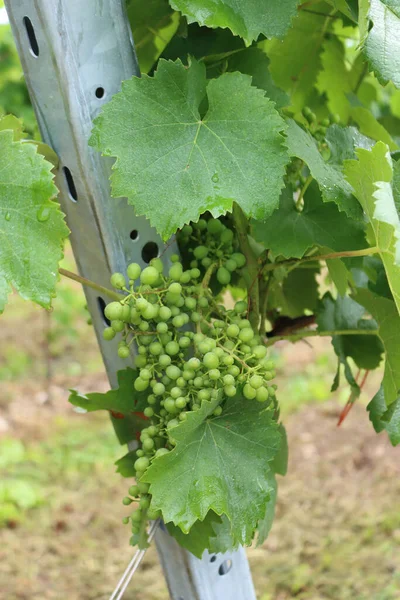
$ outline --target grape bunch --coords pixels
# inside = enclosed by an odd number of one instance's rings
[[[118,355],[122,358],[128,358],[133,343],[137,351],[135,362],[138,373],[132,392],[147,393],[144,413],[150,424],[141,431],[139,448],[134,466],[137,483],[130,488],[124,503],[138,502],[138,508],[124,522],[131,523],[133,544],[144,544],[147,521],[162,515],[152,509],[148,485],[140,481],[151,461],[175,448],[173,429],[186,419],[189,411],[198,411],[203,401],[212,401],[215,405],[213,416],[221,415],[228,400],[240,393],[244,400],[275,404],[275,385],[270,383],[275,375],[274,364],[267,356],[267,350],[247,318],[247,301],[238,301],[231,310],[217,302],[209,288],[209,282],[215,272],[220,283],[227,283],[231,272],[245,265],[244,255],[233,251],[233,233],[218,221],[214,219],[186,227],[182,234],[187,237],[198,231],[205,233],[203,238],[208,245],[200,244],[193,248],[194,260],[186,271],[176,255],[171,256],[172,265],[165,274],[163,262],[156,257],[143,271],[136,262],[128,266],[126,276],[117,272],[110,277],[112,286],[126,294],[119,300],[106,305],[105,314],[112,324],[104,330],[104,338],[109,341],[119,334]],[[205,271],[202,278],[199,266]]]

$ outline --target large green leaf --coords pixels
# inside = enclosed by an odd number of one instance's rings
[[[187,18],[189,23],[195,22],[214,28],[218,27],[229,28],[234,34],[242,37],[248,45],[262,34],[268,37],[282,37],[290,27],[291,21],[296,13],[298,0],[280,0],[278,4],[275,0],[248,0],[244,2],[238,2],[234,0],[170,0],[171,4],[174,9],[182,12]]]
[[[400,5],[398,0],[360,0],[360,27],[363,39],[363,49],[367,60],[371,69],[382,83],[392,80],[396,87],[400,87]]]
[[[141,72],[146,73],[150,70],[177,30],[179,23],[179,14],[172,10],[167,0],[128,0],[127,7],[128,17],[130,21],[137,56]]]
[[[138,371],[129,367],[125,369],[118,371],[117,375],[118,383],[118,388],[110,390],[105,393],[101,393],[95,392],[82,395],[75,390],[71,390],[69,401],[73,405],[84,409],[88,412],[100,410],[106,410],[123,415],[128,415],[138,412],[142,412],[146,406],[147,392],[137,392],[134,388],[134,383],[138,375]]]
[[[391,184],[393,173],[391,159],[386,145],[379,141],[371,151],[361,149],[357,151],[358,160],[350,160],[345,162],[345,172],[348,180],[354,188],[355,193],[371,224],[374,233],[376,245],[379,250],[386,272],[389,284],[398,309],[400,312],[400,220],[396,210]]]
[[[231,209],[235,200],[248,215],[264,218],[271,214],[279,201],[287,155],[280,132],[285,129],[285,124],[263,92],[252,86],[250,77],[239,73],[227,73],[206,83],[204,64],[193,61],[187,69],[180,61],[172,62],[162,60],[154,77],[134,78],[124,83],[122,91],[113,98],[96,120],[91,143],[106,155],[117,157],[112,178],[113,196],[125,196],[135,206],[137,213],[146,215],[165,239],[190,220],[197,221],[200,214],[208,210],[216,217]],[[207,94],[208,110],[203,118],[198,109]]]
[[[275,40],[263,42],[263,46],[271,60],[271,72],[274,82],[281,88],[290,94],[292,106],[297,110],[301,110],[311,94],[321,65],[320,58],[320,53],[324,37],[324,33],[329,22],[329,16],[325,18],[319,14],[305,11],[299,11],[298,15],[293,21],[293,26],[288,32],[283,41]],[[331,9],[324,1],[313,5],[313,9],[318,13],[329,13]]]
[[[179,545],[185,548],[200,559],[206,549],[211,550],[212,538],[216,536],[215,527],[222,524],[222,519],[212,511],[209,511],[203,521],[196,521],[188,534],[183,533],[181,529],[170,522],[166,526],[169,533],[178,541]],[[227,538],[228,543],[218,550],[220,552],[225,552],[232,548],[230,535]],[[224,537],[220,538],[221,543]]]
[[[363,223],[349,218],[332,203],[322,203],[317,189],[309,189],[304,198],[304,206],[302,211],[297,210],[291,189],[286,187],[281,197],[279,207],[266,222],[255,221],[253,228],[255,238],[262,243],[276,255],[281,255],[287,258],[293,257],[301,258],[309,248],[317,245],[336,251],[361,249],[366,246]]]
[[[141,480],[151,483],[152,507],[162,509],[163,517],[166,522],[172,522],[187,533],[197,520],[204,520],[210,509],[219,515],[225,514],[231,522],[232,534],[237,542],[247,544],[251,543],[257,522],[264,517],[269,494],[271,472],[269,464],[280,447],[280,436],[277,424],[272,417],[272,411],[255,402],[250,402],[238,396],[228,402],[221,417],[209,418],[217,403],[204,401],[199,411],[189,413],[185,422],[173,429],[171,433],[176,441],[176,447],[169,453],[154,460]]]
[[[358,393],[358,387],[353,376],[348,360],[350,356],[359,368],[370,370],[377,368],[380,364],[383,351],[383,347],[379,337],[375,334],[368,335],[364,334],[346,334],[342,335],[333,335],[332,344],[340,363],[344,365],[344,370],[346,378],[356,393]],[[317,316],[318,331],[347,331],[370,330],[377,331],[378,327],[374,321],[365,317],[365,310],[363,305],[359,304],[347,296],[343,297],[339,296],[335,299],[327,292],[322,301]],[[335,378],[334,387],[335,389],[339,381],[339,372]]]
[[[385,352],[385,367],[383,381],[382,381],[385,404],[388,407],[398,399],[400,388],[400,317],[396,309],[394,302],[386,298],[380,297],[365,289],[358,289],[355,297],[357,301],[364,306],[376,321],[378,325],[378,333],[383,345]]]
[[[385,396],[383,386],[381,386],[379,390],[367,407],[370,419],[377,433],[386,430],[393,446],[400,444],[400,395],[388,408],[385,401]]]
[[[275,476],[271,474],[270,480],[269,499],[264,516],[258,523],[257,531],[258,533],[256,546],[260,546],[267,538],[271,529],[274,520],[275,514],[275,510],[277,495],[277,484]]]
[[[307,164],[314,179],[318,182],[324,202],[335,202],[341,211],[344,211],[349,217],[360,218],[362,212],[355,199],[352,194],[352,189],[348,182],[346,181],[339,165],[327,163],[319,152],[316,142],[312,136],[293,121],[289,119],[287,134],[287,143],[290,156],[295,156],[301,159]]]
[[[0,135],[0,234],[1,238],[0,251],[0,312],[3,311],[12,285],[23,298],[31,300],[45,307],[49,307],[55,294],[55,288],[58,277],[58,264],[63,255],[63,243],[69,232],[58,204],[54,200],[58,192],[53,182],[52,165],[39,154],[35,145],[13,140],[13,130],[1,130]]]

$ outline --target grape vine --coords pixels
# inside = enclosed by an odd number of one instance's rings
[[[288,449],[280,412],[274,359],[281,341],[295,342],[317,336],[330,336],[337,363],[331,390],[337,389],[343,376],[351,394],[339,422],[348,415],[370,371],[383,365],[382,384],[367,406],[374,430],[386,432],[393,445],[400,444],[400,151],[400,53],[398,49],[399,9],[387,0],[330,0],[239,3],[187,0],[127,0],[142,76],[123,82],[121,91],[105,104],[93,123],[89,146],[115,160],[111,183],[112,196],[126,197],[137,213],[146,217],[165,241],[175,234],[180,254],[127,264],[124,271],[111,274],[110,288],[58,267],[68,230],[58,204],[52,171],[58,160],[49,148],[27,140],[21,121],[13,116],[0,117],[0,218],[5,242],[0,245],[0,311],[4,310],[11,289],[49,309],[59,275],[69,277],[107,297],[103,338],[114,345],[121,364],[117,387],[104,394],[71,392],[70,403],[86,410],[109,410],[121,444],[136,439],[136,446],[116,462],[118,472],[129,480],[123,503],[131,513],[122,519],[132,529],[131,543],[146,547],[148,521],[161,518],[177,541],[199,557],[205,549],[216,552],[265,541],[272,523],[277,492],[277,476],[286,474]]]

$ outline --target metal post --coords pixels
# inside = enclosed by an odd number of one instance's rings
[[[160,253],[166,262],[177,249],[174,241],[165,248],[160,238],[144,217],[137,217],[125,199],[110,199],[109,178],[112,161],[103,158],[87,145],[93,119],[103,104],[120,89],[121,81],[139,73],[123,0],[5,0],[6,7],[43,139],[55,150],[60,160],[57,184],[60,190],[60,201],[71,231],[71,242],[80,274],[108,287],[111,272],[122,271],[132,261],[144,264]],[[161,528],[155,538],[172,600],[255,600],[255,595],[244,549],[229,554],[210,556],[206,552],[201,560],[184,550]],[[116,342],[103,342],[102,333],[105,323],[103,313],[104,299],[87,287],[85,293],[111,386],[116,384],[116,372],[131,362],[118,359]]]

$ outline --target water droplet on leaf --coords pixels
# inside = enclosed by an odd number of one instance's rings
[[[215,173],[212,177],[212,181],[215,183],[217,183],[219,181],[219,177],[217,173]]]
[[[51,208],[47,206],[43,206],[37,210],[37,220],[40,222],[45,222],[49,220]]]
[[[5,219],[6,221],[10,221],[11,217],[11,215],[8,211],[5,215]]]

